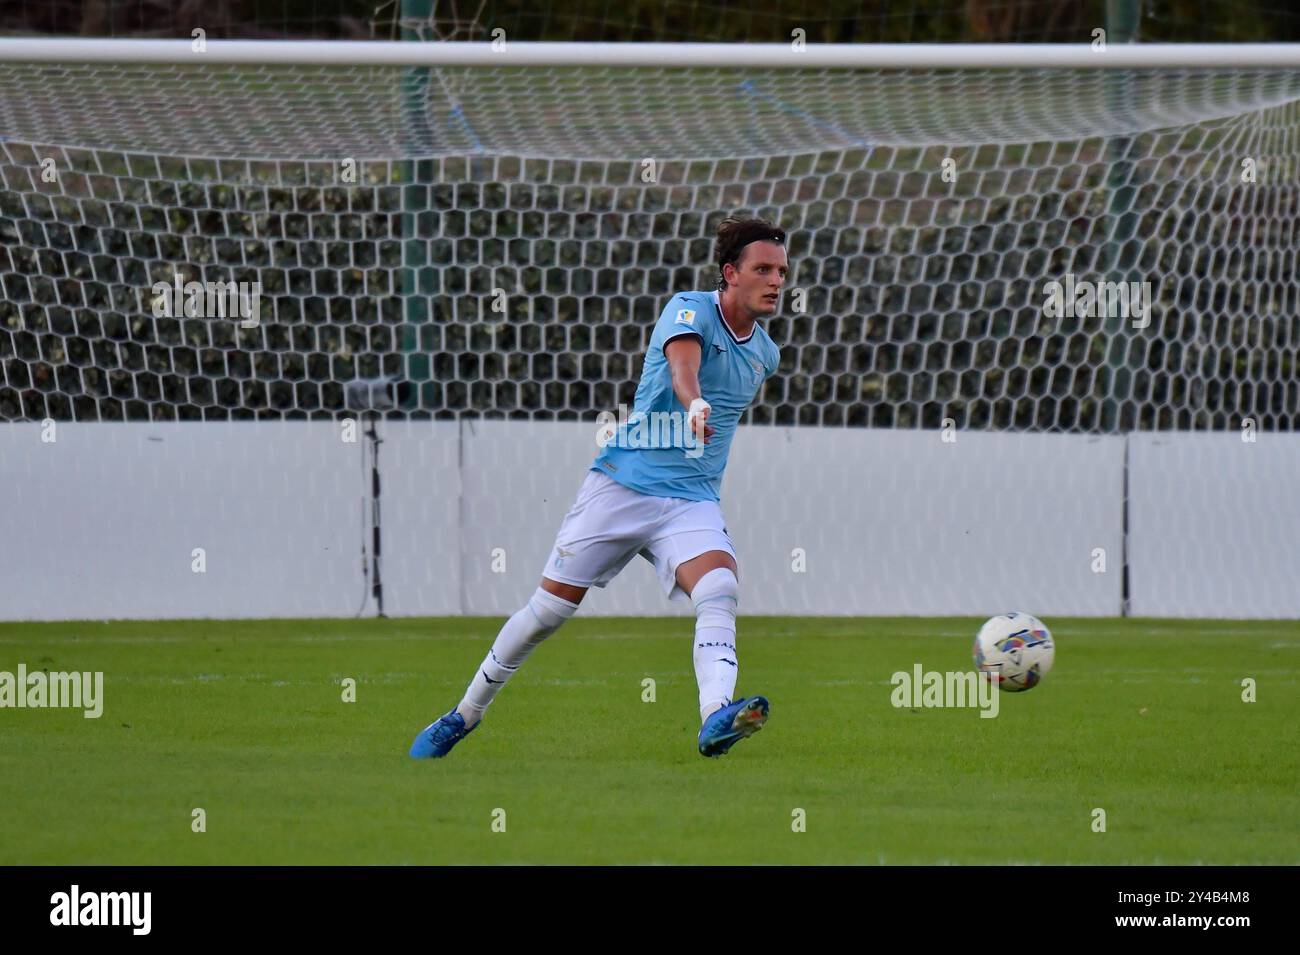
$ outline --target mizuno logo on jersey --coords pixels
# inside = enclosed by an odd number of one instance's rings
[[[713,347],[718,354],[724,353],[726,349],[722,346],[717,344],[718,343],[713,343]]]
[[[684,325],[689,327],[694,325],[695,311],[687,309],[682,309],[678,311],[675,321],[676,324]]]

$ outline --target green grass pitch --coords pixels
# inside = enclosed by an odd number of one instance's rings
[[[705,760],[694,749],[698,723],[689,618],[607,619],[579,617],[545,643],[495,701],[484,723],[445,760],[415,761],[405,755],[414,733],[454,703],[497,632],[501,618],[371,620],[0,624],[0,670],[104,671],[104,714],[94,721],[73,710],[0,708],[0,864],[89,864],[916,863],[1297,864],[1300,622],[1048,619],[1058,643],[1055,669],[1030,693],[1001,695],[999,717],[981,720],[976,709],[902,709],[891,706],[893,671],[966,669],[977,619],[740,618],[740,693],[769,695],[773,712],[765,729],[721,759]],[[1257,702],[1243,702],[1242,680],[1256,680]],[[343,702],[342,680],[356,679],[356,702]],[[191,831],[195,808],[206,813],[206,832]],[[656,680],[656,701],[643,702],[644,679]],[[1106,832],[1092,831],[1097,808],[1106,812]],[[792,831],[797,808],[805,813],[806,832]]]

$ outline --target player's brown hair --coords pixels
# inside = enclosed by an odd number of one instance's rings
[[[723,275],[723,267],[728,264],[737,265],[743,253],[745,246],[756,241],[771,241],[784,244],[786,240],[786,232],[769,221],[759,218],[727,217],[717,227],[714,253],[719,272],[719,290],[725,290],[728,284]]]

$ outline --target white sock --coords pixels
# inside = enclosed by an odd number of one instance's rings
[[[730,568],[717,568],[705,574],[695,585],[690,598],[697,614],[694,663],[699,691],[700,712],[702,721],[718,709],[731,702],[737,680],[738,666],[736,651],[736,613],[738,602],[738,580]]]
[[[484,712],[502,687],[536,647],[577,611],[578,605],[550,593],[539,587],[523,607],[504,624],[487,656],[471,681],[457,710],[465,719],[467,729],[481,720]]]

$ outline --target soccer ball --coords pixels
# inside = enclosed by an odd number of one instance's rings
[[[1051,669],[1054,659],[1054,644],[1052,636],[1044,624],[1032,615],[1016,612],[991,617],[981,628],[974,641],[973,656],[976,668],[1003,690],[1014,693],[1035,687]]]

